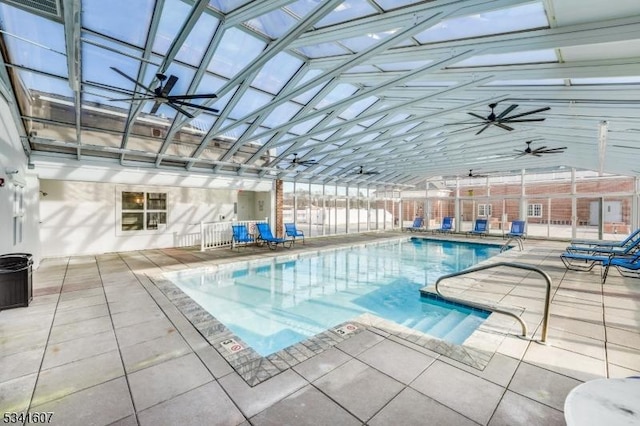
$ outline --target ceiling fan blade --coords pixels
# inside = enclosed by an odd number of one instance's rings
[[[380,172],[374,171],[366,171],[368,172],[364,172],[360,174],[369,175],[373,175],[380,174]]]
[[[549,110],[552,109],[549,107],[545,107],[529,111],[519,114],[518,114],[508,117],[507,117],[503,120],[510,120],[516,118],[522,117],[533,114]]]
[[[513,104],[508,107],[499,115],[498,115],[496,119],[499,120],[506,116],[507,115],[516,108],[519,106],[517,104]]]
[[[137,81],[115,67],[109,67],[113,70],[122,76],[139,86],[143,88],[148,92],[150,93],[154,93],[150,88]]]
[[[161,104],[161,103],[156,101],[153,106],[151,110],[150,109],[150,114],[155,114],[158,110]]]
[[[481,129],[475,134],[478,135],[486,130],[491,124],[490,122],[489,124],[487,124]]]
[[[167,97],[171,100],[172,100],[181,99],[179,100],[192,99],[214,99],[218,97],[216,94],[195,94],[193,95],[172,95]]]
[[[472,116],[480,119],[484,121],[488,121],[486,117],[481,116],[478,114],[472,112],[468,112],[466,113]]]
[[[515,130],[513,128],[501,123],[497,122],[496,122],[492,124],[494,124],[499,127],[509,131]]]
[[[564,149],[558,148],[554,148],[556,149],[541,150],[537,151],[538,153],[547,154],[564,153]]]
[[[127,98],[111,99],[108,99],[108,101],[131,101],[146,100],[150,100],[155,98],[155,96],[141,96],[137,97]]]
[[[175,103],[177,104],[195,108],[215,113],[218,113],[219,111],[220,110],[208,107],[207,107],[200,105],[182,101],[180,100],[170,100],[169,103]]]
[[[443,125],[446,126],[457,125],[468,124],[475,124],[478,126],[483,125],[486,123],[468,122],[458,122],[456,123],[447,123]]]
[[[517,155],[513,158],[519,158],[524,156],[528,154],[527,153],[522,151],[517,151],[517,150],[516,151],[521,153]]]
[[[187,111],[182,108],[179,107],[172,102],[165,104],[186,116],[190,118],[194,118],[194,116]]]
[[[501,120],[502,123],[508,123],[527,122],[539,122],[544,121],[547,119],[545,118],[538,118],[534,119],[521,119],[513,120],[509,119]]]
[[[547,146],[544,146],[536,148],[532,151],[539,151],[547,149]]]
[[[161,92],[162,96],[167,96],[168,94],[172,89],[176,83],[178,79],[175,75],[171,75],[168,79],[166,83],[163,87]]]
[[[538,153],[532,153],[532,155],[538,157],[542,157],[542,155]]]

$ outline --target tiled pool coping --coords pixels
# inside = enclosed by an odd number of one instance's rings
[[[353,319],[265,357],[259,354],[212,315],[204,309],[168,279],[161,275],[148,276],[152,281],[194,326],[199,332],[250,386],[254,386],[308,359],[365,330],[387,335],[393,335],[419,346],[481,370],[485,368],[499,345],[505,337],[504,333],[512,327],[514,321],[492,315],[465,341],[464,345],[456,345],[371,314],[363,314]],[[292,260],[317,255],[322,252],[385,244],[396,241],[409,241],[411,237],[401,238],[313,250],[291,255],[285,255],[250,261],[252,266]],[[249,265],[247,261],[241,261],[212,266],[207,269],[220,270]],[[228,350],[228,342],[241,345],[242,349],[238,351]],[[355,326],[351,332],[344,334],[339,332],[349,325]],[[481,244],[484,242],[472,241]],[[495,259],[498,255],[489,259]]]

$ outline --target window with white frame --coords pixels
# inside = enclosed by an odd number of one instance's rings
[[[492,214],[492,205],[490,204],[478,204],[478,216],[481,217],[490,217]]]
[[[23,227],[25,211],[24,210],[24,188],[19,185],[13,185],[13,244],[16,245],[22,242],[23,238]]]
[[[543,209],[542,204],[528,204],[527,207],[527,216],[530,217],[541,218],[543,215]]]
[[[132,191],[122,191],[121,196],[121,231],[131,231],[160,230],[166,228],[167,218],[167,194],[158,192]]]

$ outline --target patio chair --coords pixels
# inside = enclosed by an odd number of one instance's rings
[[[621,241],[599,240],[582,240],[578,239],[574,240],[571,240],[571,246],[588,246],[611,247],[622,247],[632,243],[640,238],[640,228],[639,228],[631,233],[628,237]]]
[[[640,238],[631,239],[625,246],[618,247],[606,246],[580,246],[572,245],[567,247],[566,251],[570,253],[583,254],[589,254],[597,256],[618,255],[634,255],[640,248]]]
[[[514,221],[512,222],[510,231],[505,234],[504,237],[509,238],[522,238],[522,239],[526,238],[526,234],[525,230],[526,226],[526,222],[518,220],[519,221]]]
[[[439,229],[434,229],[433,232],[453,232],[454,230],[453,223],[454,225],[454,218],[452,217],[444,217],[442,221],[441,226]]]
[[[297,230],[295,223],[286,223],[284,225],[285,227],[285,231],[286,235],[293,238],[293,244],[295,244],[296,237],[302,237],[302,242],[304,245],[304,233],[301,231]]]
[[[467,236],[471,235],[475,235],[486,236],[488,232],[488,223],[487,219],[476,219],[473,230],[467,232]]]
[[[240,244],[248,245],[250,243],[255,243],[255,239],[250,235],[247,229],[246,225],[232,225],[232,240],[231,249],[237,246],[239,250]]]
[[[415,231],[418,231],[422,229],[424,224],[424,219],[421,217],[416,217],[413,222],[412,226],[406,228],[404,229],[412,232]]]
[[[602,276],[602,283],[604,284],[608,275],[609,270],[611,266],[615,267],[623,277],[640,278],[640,254],[631,257],[627,256],[623,257],[615,256],[610,257],[602,263],[604,267],[604,270]]]
[[[288,240],[281,238],[274,237],[271,231],[270,227],[268,223],[257,223],[256,226],[258,233],[257,241],[260,242],[261,241],[267,244],[270,249],[276,249],[278,244],[282,244],[284,247],[290,248],[292,244],[293,240]],[[286,245],[286,243],[290,243],[288,247]]]

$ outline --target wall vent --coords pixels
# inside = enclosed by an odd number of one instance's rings
[[[62,18],[62,10],[60,0],[4,0],[5,2],[20,8],[25,9],[30,12],[35,12],[41,15],[48,17]]]

